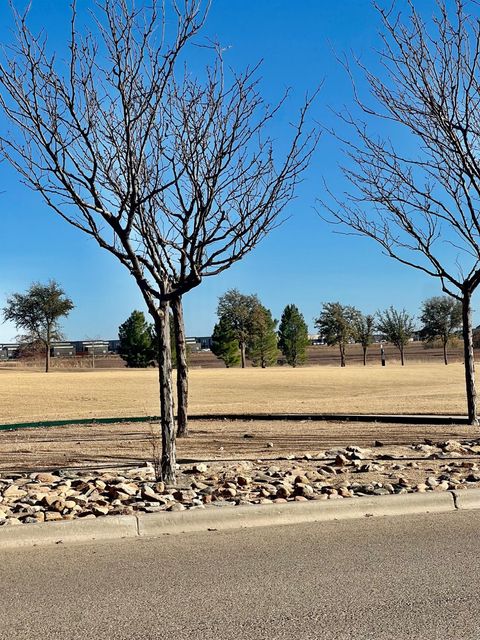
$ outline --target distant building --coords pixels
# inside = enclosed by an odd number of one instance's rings
[[[18,355],[19,348],[18,344],[0,344],[0,360],[3,361],[15,359]]]
[[[120,346],[120,342],[119,338],[114,340],[109,340],[108,343],[108,348],[110,353],[115,353],[116,355],[119,351]]]
[[[115,339],[111,340],[90,340],[53,342],[51,349],[51,357],[71,357],[78,356],[82,357],[95,356],[105,356],[109,354],[118,354],[120,345],[120,339]],[[192,337],[186,338],[187,345],[191,351],[211,350],[212,340],[211,336],[203,336],[201,337]],[[10,360],[19,356],[19,344],[11,344],[0,344],[0,361]]]
[[[210,336],[204,336],[200,337],[196,337],[195,339],[199,344],[201,349],[204,350],[210,350],[212,345],[212,337]]]
[[[201,350],[201,348],[200,344],[195,337],[187,337],[185,340],[186,345],[189,350],[193,352],[197,352]]]
[[[109,353],[109,340],[84,340],[82,341],[73,341],[72,343],[75,347],[76,355],[80,356],[97,355],[105,355]]]
[[[52,345],[51,350],[51,357],[72,357],[76,355],[76,349],[73,343],[67,342],[57,342]]]
[[[80,342],[80,346],[81,352],[85,355],[107,355],[109,352],[109,341],[99,340],[85,340]]]
[[[186,344],[189,349],[196,352],[203,350],[210,350],[212,343],[212,338],[209,336],[204,336],[200,337],[186,337]]]

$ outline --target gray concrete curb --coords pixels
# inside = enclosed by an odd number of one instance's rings
[[[468,490],[456,491],[452,492],[454,497],[456,509],[467,510],[480,509],[480,489],[466,489]]]
[[[221,530],[349,519],[373,516],[387,516],[429,513],[440,513],[464,509],[480,509],[480,489],[460,492],[436,492],[354,498],[350,499],[281,504],[228,507],[209,507],[205,509],[196,509],[173,513],[162,513],[123,516],[110,516],[94,519],[65,521],[28,525],[4,526],[0,528],[0,549],[60,543],[144,537],[210,530]]]
[[[0,527],[0,549],[16,547],[50,544],[71,541],[82,541],[106,539],[113,539],[127,537],[134,537],[138,535],[137,518],[132,516],[115,516],[98,519],[79,519],[68,521],[51,522],[39,524],[7,526]]]

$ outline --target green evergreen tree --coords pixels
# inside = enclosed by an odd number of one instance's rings
[[[227,368],[236,366],[240,363],[241,357],[238,340],[227,318],[225,317],[221,317],[216,325],[215,325],[212,336],[212,343],[211,350],[217,357],[224,361]]]
[[[291,304],[286,306],[281,317],[278,334],[279,338],[278,345],[286,359],[287,363],[293,367],[302,364],[306,361],[306,348],[308,344],[308,329],[303,316],[295,305]]]
[[[126,361],[128,367],[137,368],[152,366],[155,361],[156,347],[154,331],[146,320],[143,311],[134,310],[130,316],[119,328],[119,337],[120,341],[119,352],[120,356]]]
[[[262,304],[253,310],[252,319],[252,333],[247,343],[247,356],[252,362],[254,366],[260,366],[263,368],[276,364],[278,357],[278,340],[276,330],[277,321],[273,319],[270,310],[266,309]]]
[[[175,369],[177,368],[177,348],[175,336],[175,330],[174,325],[173,318],[170,314],[169,326],[170,330],[171,358],[172,356],[172,368]],[[158,362],[158,349],[157,344],[158,340],[154,325],[150,323],[149,327],[149,331],[151,338],[152,343],[152,347],[154,351],[154,360],[156,365]],[[190,348],[188,344],[186,346],[187,360],[189,360],[190,352]]]

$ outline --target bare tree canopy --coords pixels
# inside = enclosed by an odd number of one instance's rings
[[[444,291],[463,302],[463,314],[468,412],[471,423],[477,423],[471,317],[471,295],[480,282],[480,158],[479,153],[480,131],[480,33],[479,8],[476,2],[457,0],[449,2],[438,0],[433,17],[424,18],[409,0],[409,15],[407,19],[394,8],[387,10],[377,7],[382,23],[383,48],[379,55],[380,71],[377,75],[359,61],[358,66],[370,91],[366,98],[355,83],[355,71],[345,63],[354,85],[356,107],[339,115],[347,134],[340,136],[346,156],[343,172],[348,184],[344,198],[333,194],[323,205],[329,219],[379,243],[386,254],[439,280]]]
[[[279,223],[282,210],[290,200],[315,147],[319,134],[305,131],[307,111],[311,101],[307,99],[292,129],[290,143],[282,155],[276,153],[268,129],[285,99],[270,107],[259,93],[257,69],[225,73],[220,47],[210,47],[212,61],[200,80],[185,66],[179,70],[179,55],[184,59],[191,43],[205,22],[208,6],[199,0],[164,3],[157,0],[137,8],[130,0],[100,0],[87,29],[77,27],[77,11],[73,3],[67,64],[48,50],[46,36],[33,34],[28,28],[28,14],[16,14],[16,41],[4,51],[0,64],[0,105],[14,130],[0,132],[0,151],[18,170],[26,184],[38,192],[58,215],[96,240],[100,246],[113,254],[132,273],[154,320],[159,341],[159,351],[164,477],[173,480],[175,459],[170,340],[168,325],[169,303],[174,303],[177,334],[182,335],[181,296],[200,283],[203,277],[218,274],[242,258]]]
[[[184,12],[179,11],[176,39],[169,45],[157,41],[158,10],[132,9],[128,0],[106,0],[96,22],[97,33],[78,36],[73,11],[70,47],[70,68],[65,70],[47,50],[46,37],[33,35],[27,27],[27,15],[17,15],[17,43],[0,65],[1,106],[16,130],[15,136],[5,132],[0,136],[2,153],[15,165],[26,183],[38,191],[59,215],[94,238],[112,253],[142,282],[145,291],[154,299],[171,298],[196,286],[203,276],[218,274],[243,256],[278,223],[278,214],[293,196],[295,186],[310,157],[315,135],[302,136],[306,104],[294,129],[290,150],[280,163],[274,161],[273,145],[265,127],[284,101],[270,108],[258,93],[256,69],[225,79],[219,49],[212,50],[215,60],[201,82],[186,70],[179,80],[172,71],[181,49],[202,27],[205,16],[198,1],[186,0]]]

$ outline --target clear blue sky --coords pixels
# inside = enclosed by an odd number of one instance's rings
[[[213,327],[218,296],[233,286],[246,293],[256,293],[278,319],[286,303],[296,303],[313,332],[313,318],[319,315],[322,302],[338,300],[370,313],[393,304],[416,314],[423,298],[440,293],[438,282],[383,256],[378,246],[365,239],[338,235],[314,213],[316,199],[321,196],[323,177],[333,189],[341,185],[337,163],[340,159],[338,143],[324,135],[295,200],[285,213],[290,218],[244,260],[219,277],[208,279],[185,297],[187,335],[209,335]],[[334,55],[354,51],[367,63],[376,59],[372,49],[379,46],[377,17],[368,0],[260,0],[214,0],[203,36],[217,39],[228,48],[226,62],[238,69],[263,59],[261,89],[267,99],[274,101],[289,86],[293,93],[275,132],[280,140],[289,131],[288,122],[298,107],[306,91],[312,91],[323,80],[323,86],[311,116],[328,125],[334,121],[330,108],[338,109],[351,100],[350,85]],[[0,308],[9,293],[26,289],[32,281],[58,280],[77,306],[63,326],[69,339],[89,337],[116,338],[118,327],[134,308],[145,309],[132,278],[114,258],[96,246],[94,242],[61,220],[44,205],[40,197],[23,186],[13,170],[5,162],[0,167]],[[31,27],[46,29],[51,46],[62,52],[68,19],[67,3],[56,0],[32,0]],[[7,39],[7,3],[3,2],[0,9],[0,40]],[[16,333],[14,326],[0,323],[0,341],[12,340]],[[0,115],[0,129],[7,127]]]

